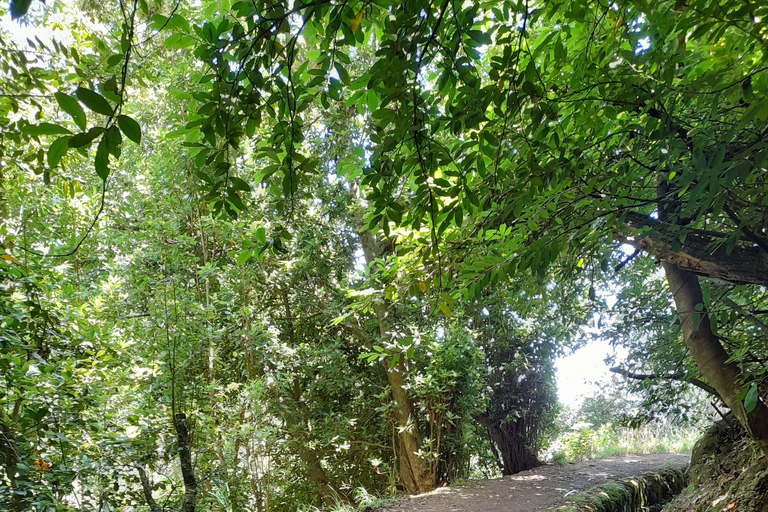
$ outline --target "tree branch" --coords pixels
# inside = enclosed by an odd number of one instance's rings
[[[625,233],[617,236],[619,240],[648,253],[683,270],[705,277],[718,279],[737,284],[756,284],[768,287],[768,254],[759,247],[741,245],[737,244],[729,250],[726,246],[727,235],[721,233],[685,228],[655,219],[647,215],[632,211],[627,211],[624,221]],[[632,231],[651,228],[644,232],[642,238],[628,236]],[[681,233],[685,235],[683,243],[679,242]]]
[[[678,372],[670,374],[658,374],[654,373],[646,374],[635,373],[625,369],[617,367],[612,367],[610,371],[628,378],[636,380],[655,380],[659,379],[666,380],[672,380],[686,382],[697,387],[714,396],[721,400],[720,395],[713,387],[698,379],[688,377],[684,372]]]
[[[136,463],[134,466],[138,473],[140,479],[145,500],[149,506],[151,512],[160,512],[163,510],[161,508],[154,499],[152,493],[151,485],[148,478],[145,470],[140,464]]]
[[[744,234],[764,251],[768,254],[768,243],[748,227],[726,202],[723,206],[723,210],[734,222],[738,226],[740,226]]]
[[[743,307],[738,304],[734,301],[727,297],[723,297],[722,302],[729,307],[736,311],[740,314],[750,323],[754,326],[761,330],[764,334],[768,334],[768,325],[747,311],[744,310]]]

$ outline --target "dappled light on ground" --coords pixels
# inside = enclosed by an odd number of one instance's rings
[[[442,487],[432,492],[403,500],[379,512],[438,512],[442,511],[463,512],[530,512],[547,510],[561,503],[563,499],[586,487],[602,483],[609,479],[628,477],[670,465],[686,464],[690,458],[690,454],[655,454],[642,456],[616,457],[585,461],[563,465],[546,465],[513,475],[496,479],[470,481],[458,487]]]
[[[537,475],[513,475],[509,477],[508,478],[512,480],[525,481],[542,480],[544,480],[548,477],[541,475],[535,474]]]

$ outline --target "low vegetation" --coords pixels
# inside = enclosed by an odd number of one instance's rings
[[[555,434],[547,447],[545,457],[561,464],[586,459],[637,454],[690,452],[694,444],[711,420],[714,411],[710,410],[701,393],[692,393],[683,401],[675,403],[676,408],[681,402],[686,404],[685,413],[681,415],[668,410],[664,414],[656,415],[648,414],[652,410],[646,402],[645,394],[627,393],[626,384],[615,376],[599,384],[593,396],[585,397],[578,409],[563,407],[557,417]]]
[[[549,450],[550,457],[554,462],[562,464],[584,459],[623,456],[632,454],[677,453],[689,452],[702,433],[696,425],[686,425],[672,424],[659,421],[644,424],[637,427],[622,427],[609,424],[603,425],[596,429],[588,424],[578,424],[555,440]]]

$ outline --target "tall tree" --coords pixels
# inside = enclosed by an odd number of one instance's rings
[[[142,375],[156,375],[158,362],[172,367],[156,387],[145,379],[114,403],[98,403],[129,422],[131,437],[145,428],[155,434],[135,445],[156,453],[159,416],[172,428],[179,402],[205,411],[194,427],[203,435],[231,435],[230,452],[202,449],[205,463],[240,458],[243,436],[234,433],[252,405],[231,412],[216,395],[259,383],[288,368],[274,386],[299,382],[290,399],[295,413],[310,396],[321,411],[324,390],[302,385],[303,371],[275,355],[275,367],[264,370],[255,352],[292,348],[300,337],[321,352],[330,337],[340,347],[348,336],[367,346],[371,337],[387,343],[381,357],[395,407],[400,475],[407,490],[418,493],[435,486],[439,466],[422,456],[434,440],[424,432],[417,395],[410,393],[408,348],[400,343],[406,329],[435,332],[435,318],[452,316],[488,290],[530,273],[544,280],[554,264],[559,278],[593,283],[613,266],[640,273],[616,249],[624,243],[660,261],[676,308],[674,320],[692,360],[691,373],[726,402],[762,449],[768,451],[768,411],[758,383],[765,375],[761,332],[768,257],[765,166],[768,101],[758,93],[767,89],[765,4],[732,0],[599,3],[594,0],[534,2],[360,1],[163,3],[143,1],[69,5],[14,0],[8,5],[13,17],[68,27],[67,42],[34,40],[13,43],[1,27],[0,154],[4,263],[45,277],[45,298],[69,323],[83,329],[74,350],[56,352],[64,381],[79,389],[85,356],[94,360],[106,387],[138,381],[111,358],[140,361]],[[279,453],[300,461],[324,485],[356,473],[343,463],[336,478],[309,410],[292,436],[269,423],[280,414],[265,413]],[[315,227],[310,219],[336,216],[331,244],[348,248],[332,285],[293,278],[284,280],[295,260],[321,265],[318,255],[290,253],[319,240],[294,226]],[[349,286],[365,306],[334,301],[333,314],[350,305],[360,315],[318,340],[296,330],[297,304],[322,312],[303,295],[330,297]],[[20,343],[20,335],[3,355],[20,378],[7,388],[14,397],[29,377],[19,362],[41,353]],[[329,349],[330,360],[347,362],[338,382],[354,374],[369,386],[375,376]],[[356,234],[368,264],[368,287],[355,276],[352,246]],[[199,486],[181,474],[190,499],[213,495],[214,470]],[[126,409],[149,402],[161,411],[140,420]],[[77,474],[104,482],[105,471],[79,462]],[[238,381],[223,383],[238,353],[244,354]],[[14,428],[15,405],[4,402],[4,427]],[[53,448],[49,438],[42,444],[63,462],[71,446]],[[273,455],[254,443],[254,464]],[[120,297],[123,278],[133,282],[130,298]],[[278,300],[255,314],[256,298]],[[266,482],[265,473],[248,468],[252,482]],[[283,467],[282,492],[296,483]],[[61,473],[60,487],[72,490],[71,473]],[[300,292],[282,294],[286,284],[300,282]],[[18,309],[18,295],[8,299],[11,318]],[[153,341],[145,350],[131,345],[143,337]],[[711,291],[725,281],[728,291],[713,298]],[[124,460],[135,459],[136,447],[122,453]],[[360,404],[357,396],[337,402]]]

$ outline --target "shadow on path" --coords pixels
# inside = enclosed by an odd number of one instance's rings
[[[565,496],[592,485],[602,483],[609,479],[628,477],[670,465],[679,466],[690,461],[690,454],[679,454],[657,454],[606,458],[579,462],[566,465],[546,465],[513,475],[497,479],[469,481],[457,487],[442,487],[430,493],[404,499],[391,506],[377,510],[384,512],[527,512],[546,510],[559,504]]]

